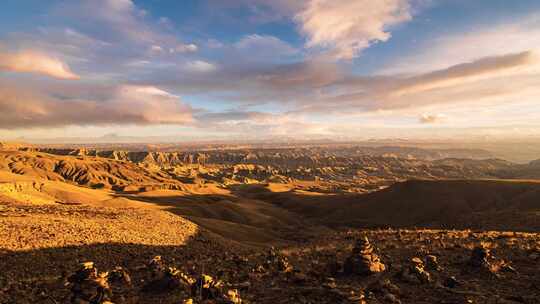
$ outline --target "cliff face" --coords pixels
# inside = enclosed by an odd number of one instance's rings
[[[393,159],[391,158],[414,161],[434,161],[448,158],[478,160],[490,159],[492,156],[489,152],[481,150],[429,150],[416,148],[398,147],[380,147],[376,148],[364,147],[337,149],[325,149],[321,147],[309,148],[242,150],[187,152],[126,151],[108,150],[67,149],[31,148],[27,150],[58,155],[85,156],[92,156],[138,163],[153,164],[164,166],[170,166],[192,164],[231,164],[251,164],[279,166],[348,166],[356,162],[366,160],[378,158]]]
[[[0,152],[0,169],[8,170],[12,173],[34,177],[43,178],[54,181],[70,182],[74,184],[87,186],[93,188],[105,188],[122,190],[126,187],[136,185],[143,187],[154,187],[164,189],[181,189],[181,183],[164,172],[151,170],[128,161],[103,158],[76,156],[71,156],[69,153],[65,155],[55,155],[37,152],[20,151]]]
[[[443,179],[447,178],[460,179],[515,177],[525,172],[530,175],[538,171],[524,170],[518,165],[495,159],[480,160],[451,158],[435,160],[418,159],[413,157],[403,158],[385,155],[363,155],[356,150],[345,153],[341,150],[301,149],[277,149],[189,152],[119,151],[105,151],[81,149],[44,149],[26,148],[19,152],[13,151],[2,166],[8,166],[13,173],[43,177],[50,179],[65,181],[96,188],[129,189],[133,191],[141,189],[181,189],[186,184],[196,184],[209,182],[224,185],[248,183],[266,183],[271,182],[286,183],[301,181],[314,183],[316,191],[334,191],[339,190],[357,192],[371,191],[406,179]]]
[[[135,151],[123,151],[111,150],[107,151],[80,149],[58,149],[42,148],[40,149],[23,149],[26,151],[30,151],[41,152],[55,155],[70,156],[87,156],[104,158],[122,161],[128,161],[134,163],[152,164],[162,166],[173,166],[187,164],[201,164],[205,162],[206,154],[196,153],[161,152]]]

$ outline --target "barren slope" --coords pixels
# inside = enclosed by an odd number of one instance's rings
[[[540,183],[531,181],[475,180],[454,180],[424,181],[416,180],[396,184],[386,189],[368,194],[351,194],[317,195],[294,191],[275,193],[261,186],[244,187],[237,191],[238,195],[266,201],[331,226],[380,227],[415,227],[458,228],[535,231],[540,231]]]

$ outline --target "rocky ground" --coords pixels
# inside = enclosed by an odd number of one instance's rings
[[[24,281],[11,276],[0,291],[0,303],[58,303],[449,303],[537,303],[540,296],[540,277],[538,273],[540,261],[540,235],[531,233],[424,230],[355,230],[333,233],[307,243],[280,248],[246,248],[225,246],[218,240],[199,235],[183,246],[162,247],[129,245],[96,247],[92,249],[102,254],[89,254],[87,249],[65,248],[63,253],[48,253],[57,258],[57,263],[67,263],[70,267],[62,267],[57,274],[34,264],[35,269],[26,269],[35,276]],[[89,260],[62,260],[71,257],[70,251],[81,251],[80,256]],[[8,251],[3,258],[21,259],[23,254]],[[43,252],[26,253],[25,257],[31,265],[33,256]]]

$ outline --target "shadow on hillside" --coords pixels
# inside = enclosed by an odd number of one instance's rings
[[[136,284],[140,281],[133,272],[145,265],[154,257],[158,255],[162,256],[167,265],[177,267],[185,270],[189,269],[195,274],[204,272],[214,276],[218,275],[219,266],[223,264],[231,254],[249,254],[253,250],[229,242],[224,243],[199,232],[188,239],[184,245],[174,246],[160,246],[120,243],[110,243],[60,247],[21,251],[0,250],[0,287],[5,288],[17,282],[21,293],[15,296],[16,301],[7,303],[32,303],[24,297],[35,300],[42,293],[46,294],[55,299],[57,303],[66,303],[67,290],[62,285],[66,277],[72,274],[80,267],[80,263],[90,261],[94,262],[99,271],[110,271],[116,266],[121,266],[131,271],[130,275],[135,276]],[[2,302],[2,295],[0,291],[0,302]],[[44,299],[41,303],[50,303]],[[9,292],[14,292],[12,285]],[[25,282],[22,286],[19,282]]]
[[[158,196],[147,196],[122,193],[115,196],[132,200],[156,205],[173,214],[184,217],[206,229],[228,239],[255,246],[266,246],[270,243],[277,245],[282,245],[291,242],[305,241],[320,234],[328,231],[328,229],[316,225],[299,214],[268,202],[237,196],[213,194],[168,195]]]
[[[365,228],[412,228],[523,231],[533,232],[540,231],[540,183],[479,180],[451,180],[439,181],[411,180],[405,182],[397,183],[388,188],[368,194],[315,194],[293,191],[275,192],[264,185],[242,185],[230,187],[231,195],[198,194],[170,196],[159,196],[129,195],[124,197],[160,206],[175,214],[186,217],[203,227],[229,239],[251,244],[290,240],[300,240],[322,231],[318,228],[324,226],[328,229]]]
[[[540,184],[534,182],[489,180],[443,180],[439,181],[419,180],[411,180],[397,183],[388,188],[367,194],[355,194],[313,195],[291,191],[285,192],[272,192],[268,188],[259,186],[249,187],[244,185],[230,189],[235,195],[264,201],[298,214],[312,221],[334,228],[424,228],[525,231],[532,232],[540,231]]]

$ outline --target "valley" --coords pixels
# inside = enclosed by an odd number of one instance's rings
[[[533,270],[538,266],[540,251],[540,173],[537,162],[518,164],[494,158],[481,158],[490,154],[477,151],[434,151],[397,147],[336,149],[325,147],[162,152],[11,147],[5,145],[0,154],[0,284],[0,303],[65,303],[79,287],[68,277],[84,262],[92,261],[100,271],[113,271],[118,266],[133,277],[118,290],[114,290],[112,280],[100,288],[99,277],[86,277],[84,283],[95,286],[84,292],[107,290],[111,303],[175,303],[191,298],[198,303],[238,303],[226,290],[236,290],[246,303],[467,303],[534,303],[540,282]],[[364,237],[372,242],[386,267],[384,271],[361,276],[347,274],[346,261],[356,241]],[[496,253],[490,262],[497,266],[478,276],[469,267],[469,257],[477,246]],[[432,255],[439,259],[440,267],[426,271],[431,277],[426,281],[407,278],[414,258],[427,262]],[[195,293],[190,288],[203,273],[221,282],[220,288],[211,284],[212,296]],[[152,279],[149,261],[160,255],[168,264]],[[459,287],[447,285],[450,279],[459,282]]]

